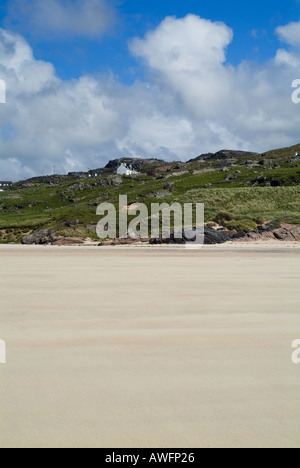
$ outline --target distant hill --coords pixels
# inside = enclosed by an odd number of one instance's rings
[[[119,159],[111,160],[105,167],[105,169],[109,169],[115,171],[116,171],[121,164],[124,164],[129,165],[135,170],[139,172],[142,172],[148,169],[154,165],[162,165],[166,164],[165,161],[153,158],[146,159],[144,158],[121,158]]]
[[[222,150],[215,153],[211,153],[203,154],[187,162],[189,163],[201,160],[205,161],[214,160],[235,159],[240,159],[244,157],[253,157],[258,156],[258,153],[230,150]]]
[[[237,222],[241,217],[246,226],[255,225],[256,220],[288,219],[292,222],[300,222],[300,156],[300,144],[287,148],[275,149],[261,154],[230,150],[224,150],[199,156],[187,162],[166,162],[161,159],[125,158],[111,160],[105,167],[85,172],[73,172],[66,175],[41,176],[18,182],[4,192],[0,192],[0,242],[9,242],[20,241],[23,236],[45,228],[53,229],[59,236],[65,237],[96,238],[95,227],[99,219],[96,214],[96,207],[103,202],[108,202],[118,205],[119,195],[128,195],[128,203],[176,202],[183,203],[205,202],[206,221],[213,222],[220,212],[229,212]],[[117,175],[117,169],[121,163],[130,164],[140,175],[123,177]]]

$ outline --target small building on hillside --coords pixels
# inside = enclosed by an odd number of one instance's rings
[[[9,189],[13,184],[13,182],[9,181],[0,181],[0,190],[2,190]]]
[[[136,171],[135,171],[133,167],[124,163],[123,163],[118,167],[117,172],[117,174],[120,175],[124,176],[137,175],[140,173]]]

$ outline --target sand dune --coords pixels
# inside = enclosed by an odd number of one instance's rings
[[[0,365],[0,447],[288,447],[300,447],[300,367],[291,362],[291,342],[300,336],[300,298],[299,294],[300,248],[274,247],[246,246],[207,248],[199,251],[126,248],[116,249],[0,246],[1,267],[0,272],[0,336],[7,344],[7,365]]]

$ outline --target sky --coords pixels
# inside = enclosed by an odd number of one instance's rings
[[[300,106],[292,102],[293,81],[300,78],[300,0],[246,0],[242,2],[231,0],[152,0],[148,2],[133,0],[0,0],[0,102],[4,81],[6,86],[6,103],[0,104],[0,180],[18,180],[44,174],[59,173],[103,167],[109,160],[124,156],[161,158],[167,160],[187,160],[200,154],[225,149],[261,151],[300,143]]]

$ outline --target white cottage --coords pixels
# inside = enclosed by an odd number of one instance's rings
[[[138,172],[134,170],[132,166],[128,166],[124,163],[122,163],[117,170],[117,174],[119,175],[123,175],[127,176],[131,175],[135,175],[139,174]]]
[[[13,184],[13,182],[9,181],[0,181],[0,189],[6,189],[10,188]]]

